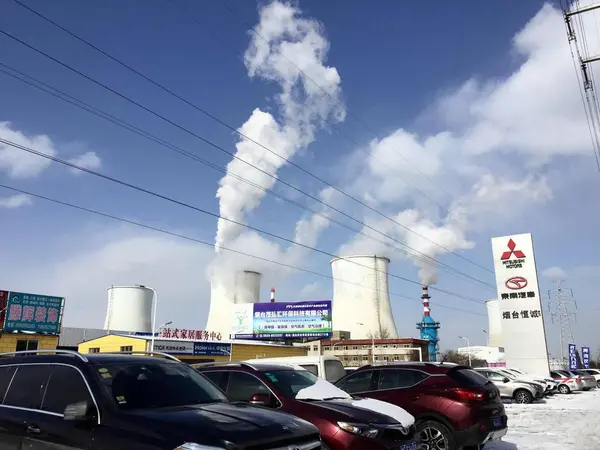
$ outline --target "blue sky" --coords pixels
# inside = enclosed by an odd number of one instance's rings
[[[255,124],[249,119],[257,107],[279,122],[310,127],[315,136],[302,135],[290,146],[291,161],[359,198],[491,270],[491,236],[533,232],[542,293],[553,287],[543,271],[561,272],[578,298],[577,343],[599,348],[600,339],[591,326],[600,315],[596,302],[599,246],[596,229],[600,215],[592,197],[600,179],[592,161],[592,152],[560,14],[551,6],[533,0],[511,6],[471,1],[455,5],[423,7],[411,2],[380,2],[376,8],[364,2],[299,2],[290,28],[316,32],[327,54],[307,67],[331,85],[336,99],[302,90],[293,68],[276,59],[257,60],[263,72],[252,77],[239,55],[261,42],[247,31],[261,21],[264,30],[277,30],[277,15],[264,16],[271,4],[228,0],[234,16],[218,2],[178,2],[190,11],[185,15],[168,0],[153,0],[140,5],[115,1],[53,3],[29,0],[24,3],[168,87],[236,128]],[[190,328],[204,328],[209,303],[208,267],[248,265],[247,260],[214,261],[214,249],[102,219],[36,199],[13,198],[11,192],[0,192],[0,288],[67,295],[66,325],[102,326],[106,304],[105,288],[112,284],[149,284],[160,290],[159,318]],[[107,174],[165,194],[215,213],[223,206],[215,196],[222,174],[192,161],[0,73],[0,112],[1,138],[19,137],[39,150],[82,162]],[[218,227],[215,219],[86,175],[78,175],[57,164],[44,165],[0,146],[0,182],[213,242]],[[2,4],[2,29],[93,77],[233,153],[240,137],[8,0]],[[225,166],[232,158],[5,37],[0,35],[1,62],[120,117],[218,165]],[[293,239],[298,220],[309,225],[306,240],[333,254],[355,250],[389,254],[393,273],[418,281],[418,267],[398,254],[337,226],[311,222],[310,213],[267,195],[241,217],[250,225]],[[485,314],[485,306],[432,291],[432,315],[442,323],[442,348],[460,345],[459,335],[468,335],[473,343],[485,343],[486,315],[466,314],[451,307]],[[263,274],[263,298],[274,284],[280,300],[331,298],[331,281],[256,262]],[[288,249],[288,244],[234,230],[229,246],[329,274],[329,256]],[[391,291],[414,297],[414,301],[391,298],[400,335],[416,335],[414,324],[422,315],[419,286],[390,278]],[[397,239],[429,252],[429,245],[347,199],[332,195],[327,202]],[[327,114],[330,123],[284,115],[280,84],[292,80],[301,97]],[[482,300],[495,297],[494,290],[439,272],[438,287]],[[328,195],[325,186],[290,165],[281,166],[276,176],[316,196]],[[494,275],[450,254],[436,254],[442,262],[492,284]],[[322,206],[277,182],[272,189],[321,212]],[[556,328],[549,322],[550,350],[557,354]],[[328,213],[352,227],[359,227],[346,217]],[[590,47],[600,50],[592,32]],[[375,162],[364,151],[379,155]],[[382,170],[381,160],[394,170]],[[353,120],[354,114],[369,127]],[[419,189],[407,187],[404,178]]]

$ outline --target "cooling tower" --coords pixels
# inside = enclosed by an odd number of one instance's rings
[[[260,298],[260,286],[261,274],[253,271],[239,271],[232,277],[215,276],[211,281],[211,297],[206,330],[221,333],[224,338],[229,338],[231,331],[234,304],[239,304],[258,303]]]
[[[500,302],[496,299],[486,301],[488,320],[488,345],[492,347],[502,347],[504,346],[502,334],[502,321],[501,317]]]
[[[397,338],[397,331],[390,304],[388,284],[388,267],[390,260],[384,257],[370,256],[348,256],[348,257],[332,259],[331,264],[334,281],[332,315],[334,330],[350,331],[352,339],[383,338]]]
[[[152,313],[154,292],[150,289],[142,286],[113,286],[107,289],[108,293],[108,304],[104,330],[122,330],[130,332],[137,332],[152,333]]]

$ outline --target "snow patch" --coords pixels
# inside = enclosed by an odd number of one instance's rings
[[[296,395],[296,399],[301,400],[322,400],[334,398],[348,399],[352,397],[349,394],[322,378],[318,378],[316,382],[311,386],[301,389]]]
[[[409,427],[415,423],[414,417],[401,407],[385,402],[368,398],[363,399],[358,399],[351,402],[353,406],[363,409],[371,410],[391,417],[397,421],[405,427]]]

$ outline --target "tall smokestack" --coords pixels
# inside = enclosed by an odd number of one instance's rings
[[[423,284],[422,289],[422,295],[421,297],[423,301],[424,312],[424,316],[430,316],[430,307],[429,300],[430,298],[428,292],[428,286]]]
[[[271,294],[270,301],[271,303],[275,303],[275,290],[273,287],[271,290]]]

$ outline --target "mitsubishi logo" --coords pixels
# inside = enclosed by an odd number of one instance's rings
[[[510,259],[513,255],[517,258],[525,258],[525,254],[520,250],[515,250],[516,246],[516,244],[511,238],[508,242],[507,246],[509,249],[509,251],[503,252],[500,259],[503,261]]]

